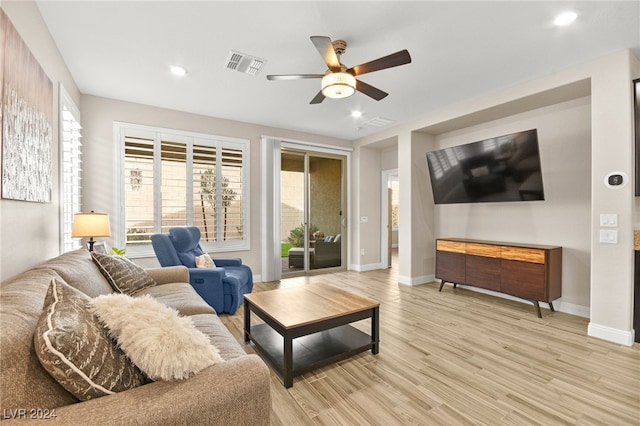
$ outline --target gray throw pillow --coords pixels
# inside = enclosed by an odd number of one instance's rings
[[[89,297],[62,281],[54,278],[48,289],[42,313],[38,321],[34,335],[34,343],[36,354],[45,370],[62,386],[80,400],[87,400],[115,393],[148,383],[148,379],[119,348],[95,315],[89,311]]]
[[[142,268],[123,256],[111,256],[98,253],[92,251],[91,255],[94,262],[116,292],[132,295],[145,288],[151,287],[156,285],[155,280]]]

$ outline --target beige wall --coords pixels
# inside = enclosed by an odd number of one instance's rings
[[[579,306],[588,312],[589,302],[589,289],[591,202],[591,121],[590,98],[587,97],[544,108],[438,136],[438,148],[454,146],[529,129],[537,129],[539,143],[545,195],[545,201],[530,202],[486,203],[436,206],[435,227],[438,237],[457,237],[521,243],[558,245],[563,247],[563,288],[561,302]]]
[[[350,269],[363,270],[381,268],[380,255],[380,232],[381,172],[380,153],[377,149],[361,148],[354,151],[354,190],[353,195],[355,200],[351,234],[351,262]],[[367,222],[362,222],[365,217]]]
[[[58,118],[59,86],[61,82],[78,107],[80,107],[80,94],[42,19],[35,2],[5,2],[0,5],[7,16],[53,84],[53,137],[52,156],[53,160],[52,195],[51,203],[38,203],[0,199],[0,280],[5,280],[17,274],[28,267],[59,254],[60,247],[59,234],[59,183]]]
[[[489,217],[500,213],[495,207],[462,205],[445,207],[446,213],[439,214],[433,225],[434,235],[453,234],[492,238],[498,234],[513,241],[535,240],[545,235],[567,247],[563,276],[567,281],[563,295],[568,310],[578,313],[585,308],[591,319],[589,335],[625,344],[631,344],[633,338],[632,321],[633,269],[633,226],[638,220],[633,211],[639,204],[634,198],[632,184],[617,190],[606,188],[603,181],[606,174],[613,171],[622,171],[634,177],[633,158],[631,80],[640,73],[638,61],[629,51],[622,51],[607,57],[527,83],[443,109],[413,122],[400,125],[353,142],[356,149],[364,150],[396,136],[399,140],[399,171],[413,167],[403,150],[403,142],[416,130],[436,136],[442,144],[455,144],[458,140],[477,140],[476,135],[514,127],[513,120],[538,121],[548,129],[555,128],[552,138],[567,144],[567,132],[576,130],[563,125],[562,118],[591,126],[584,131],[584,139],[591,139],[590,153],[579,152],[581,161],[591,161],[591,168],[588,174],[584,165],[573,159],[565,164],[566,171],[559,170],[555,157],[562,154],[555,144],[546,148],[548,161],[543,158],[543,170],[546,190],[552,198],[566,190],[565,179],[574,180],[577,192],[552,207],[551,211],[518,207],[522,222],[527,218],[534,226],[522,232],[506,232],[486,225]],[[599,216],[603,213],[618,213],[618,244],[599,243]],[[412,205],[411,192],[401,190],[407,181],[412,182],[421,171],[400,172],[401,198],[401,221],[403,221],[402,205]],[[399,253],[422,249],[417,241],[411,244],[404,240],[401,226]],[[563,214],[566,226],[559,226],[552,213],[566,209],[569,214]],[[551,229],[576,236],[571,242],[545,230]],[[447,215],[458,216],[454,221],[439,222]],[[572,100],[576,102],[556,107],[567,111],[552,111],[555,106]],[[580,135],[575,133],[570,144],[577,146]],[[580,105],[584,96],[589,96],[589,105]],[[400,264],[400,275],[408,271]],[[580,180],[587,177],[589,188]],[[583,282],[589,280],[588,293]],[[367,200],[359,200],[360,205],[367,205]],[[578,268],[569,270],[567,264]],[[517,219],[510,219],[511,227]],[[551,167],[549,176],[545,167]],[[591,198],[584,197],[588,190]],[[587,109],[590,117],[586,120]],[[411,235],[419,230],[413,229]]]
[[[588,332],[593,336],[604,337],[617,334],[621,343],[626,332],[632,332],[633,290],[633,219],[634,185],[630,184],[618,190],[607,188],[603,182],[607,172],[620,171],[634,177],[633,151],[632,98],[631,85],[632,75],[632,64],[638,61],[628,52],[623,52],[597,61],[592,64],[592,183],[591,292],[591,321]],[[618,213],[618,244],[603,244],[599,242],[599,216],[603,213]]]

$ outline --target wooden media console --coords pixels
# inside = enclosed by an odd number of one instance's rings
[[[451,282],[454,287],[458,284],[467,285],[494,291],[529,300],[535,305],[538,318],[542,317],[539,305],[539,300],[548,303],[552,311],[554,310],[552,301],[560,297],[562,292],[562,246],[528,245],[509,243],[451,238],[436,239],[436,278],[441,279],[440,292],[445,282]]]

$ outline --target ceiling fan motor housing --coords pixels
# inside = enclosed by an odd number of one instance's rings
[[[335,53],[339,56],[345,53],[346,51],[347,45],[346,41],[342,40],[336,40],[332,43]]]

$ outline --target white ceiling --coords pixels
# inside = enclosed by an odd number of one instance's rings
[[[45,21],[82,94],[95,95],[212,116],[352,140],[381,130],[362,123],[378,116],[400,122],[412,120],[455,103],[563,70],[629,47],[640,58],[640,1],[431,2],[379,1],[258,1],[138,1],[66,1],[42,0],[37,2]],[[360,79],[389,93],[389,97],[377,102],[360,93],[343,100],[326,99],[322,104],[308,104],[320,89],[320,80],[267,81],[266,74],[324,73],[327,67],[309,39],[314,34],[347,41],[348,49],[341,59],[344,64],[351,67],[406,48],[412,56],[411,64],[363,75]],[[253,76],[224,68],[230,49],[267,60],[259,75]],[[570,27],[554,27],[554,15],[570,9],[578,13],[578,19]],[[168,72],[171,64],[182,64],[190,70],[187,76],[179,79]],[[360,109],[364,117],[354,120],[349,112]]]

